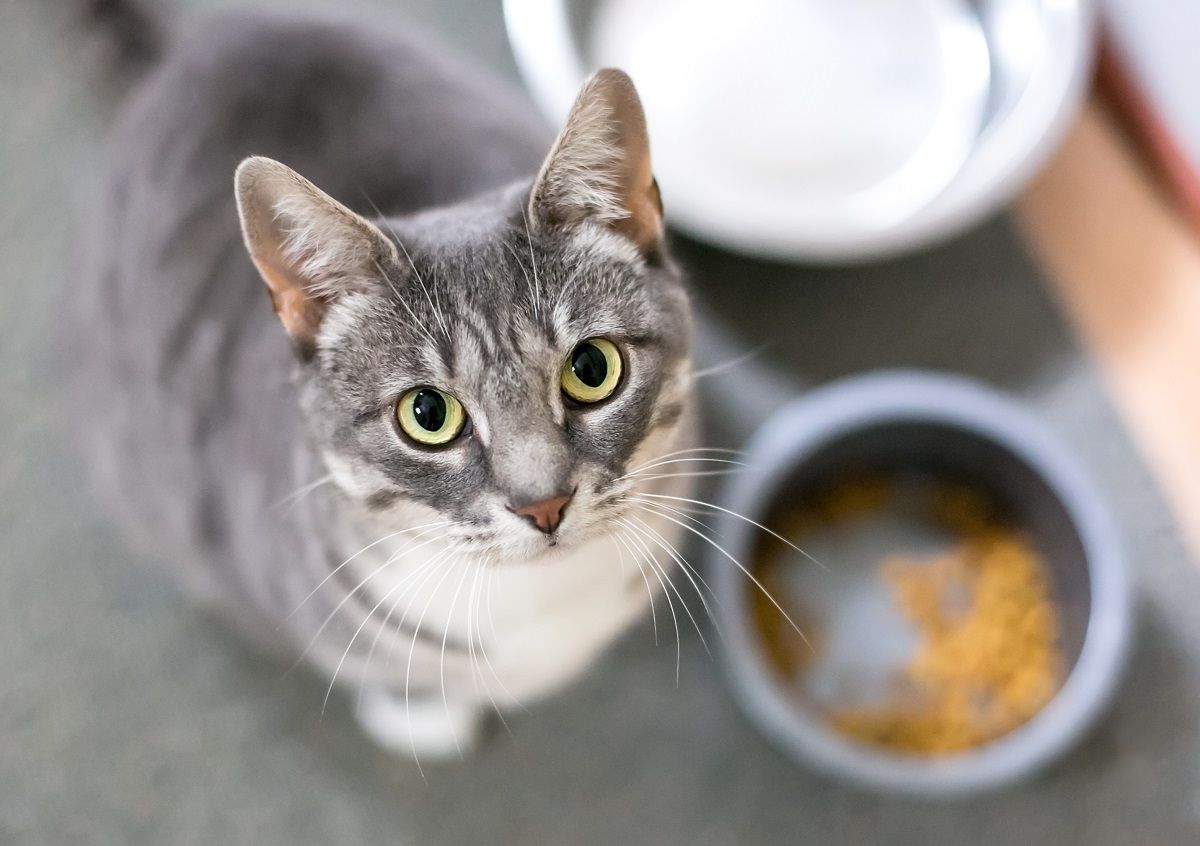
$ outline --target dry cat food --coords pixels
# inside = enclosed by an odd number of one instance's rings
[[[1052,600],[1046,562],[1023,534],[996,517],[986,500],[970,489],[929,483],[899,494],[889,480],[861,479],[829,490],[812,499],[786,521],[789,534],[802,545],[824,525],[848,530],[902,498],[906,509],[934,522],[944,538],[937,552],[883,554],[870,563],[870,578],[877,579],[894,616],[911,630],[913,644],[906,657],[883,673],[882,690],[868,703],[840,704],[825,702],[819,708],[839,731],[861,741],[911,754],[943,755],[979,746],[1006,734],[1034,716],[1056,693],[1063,678],[1058,612]],[[755,611],[770,662],[785,677],[800,678],[813,672],[827,650],[833,608],[820,615],[793,607],[788,610],[809,638],[806,644],[768,600],[756,598]],[[759,563],[759,577],[774,596],[787,596],[786,565],[777,546],[767,547]],[[831,568],[848,562],[828,561]]]

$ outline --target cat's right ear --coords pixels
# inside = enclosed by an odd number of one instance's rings
[[[370,289],[379,283],[381,273],[398,261],[396,247],[374,225],[322,191],[287,166],[266,157],[252,157],[242,161],[235,174],[236,197],[246,249],[267,286],[277,316],[303,356],[311,356],[323,317],[330,303],[342,292]]]
[[[535,181],[529,200],[529,215],[535,227],[569,225],[585,221],[598,223],[628,238],[644,255],[656,252],[663,238],[663,212],[658,187],[652,173],[648,135],[642,105],[631,79],[621,70],[607,68],[598,71],[583,84],[564,126]]]

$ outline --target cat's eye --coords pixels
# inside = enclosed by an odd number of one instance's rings
[[[396,406],[396,416],[400,427],[404,434],[419,444],[427,446],[441,446],[449,443],[460,435],[466,423],[466,414],[460,402],[450,394],[428,387],[412,389],[401,397]]]
[[[562,390],[570,399],[586,404],[596,403],[609,397],[616,389],[620,382],[623,366],[620,350],[611,342],[602,338],[593,338],[578,344],[567,358],[561,373]]]

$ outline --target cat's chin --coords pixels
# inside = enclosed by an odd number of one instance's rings
[[[580,538],[540,538],[522,544],[514,557],[519,557],[530,562],[537,562],[550,561],[567,556],[585,541]]]
[[[506,552],[507,558],[533,563],[550,563],[570,556],[589,543],[607,535],[601,530],[570,531],[561,535],[550,536],[540,535],[524,538],[512,544]]]

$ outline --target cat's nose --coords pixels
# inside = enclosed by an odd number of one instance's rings
[[[546,534],[552,534],[558,527],[561,522],[563,513],[573,495],[574,491],[554,496],[535,502],[520,506],[510,506],[509,510],[524,518],[542,532]]]

